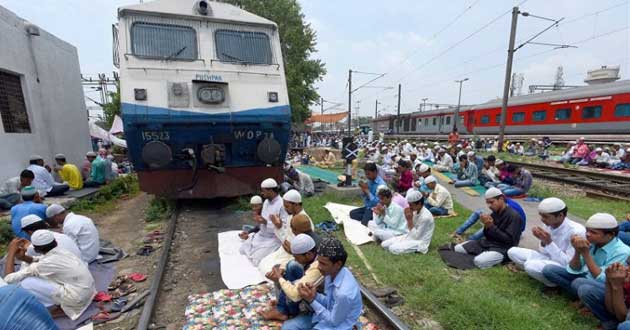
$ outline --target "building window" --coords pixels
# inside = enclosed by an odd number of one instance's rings
[[[490,120],[489,117],[489,115],[483,115],[480,120],[480,123],[483,124],[488,124]]]
[[[0,71],[0,113],[5,133],[30,133],[31,131],[25,102],[23,94],[20,76]]]
[[[601,117],[602,107],[600,106],[590,106],[588,107],[584,107],[582,110],[582,118],[585,119],[593,119]]]
[[[571,115],[571,109],[559,109],[555,111],[555,119],[558,120],[565,120],[570,119]]]
[[[617,104],[615,110],[615,117],[630,117],[630,104]]]
[[[546,118],[546,110],[542,110],[540,111],[535,111],[533,114],[533,121],[544,121]]]
[[[448,116],[446,118],[446,125],[450,125],[451,123],[451,118],[452,117]]]
[[[523,122],[525,121],[525,113],[523,112],[516,112],[512,114],[512,120],[514,123]]]
[[[265,33],[259,32],[238,31],[230,30],[218,30],[215,34],[217,54],[218,58],[222,61],[255,64],[272,64],[272,57],[271,46],[269,38]]]
[[[435,116],[433,119],[433,125],[434,127],[437,123],[437,119]]]
[[[169,60],[193,60],[197,59],[197,44],[196,33],[194,29],[189,27],[173,25],[139,22],[133,24],[131,30],[132,52],[135,56],[150,58]]]

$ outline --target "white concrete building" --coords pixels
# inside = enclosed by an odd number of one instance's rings
[[[41,154],[47,164],[54,164],[54,154],[59,153],[66,154],[68,162],[80,165],[86,152],[91,148],[88,123],[88,119],[80,77],[78,54],[75,47],[19,17],[0,5],[0,156],[2,160],[0,168],[0,181],[17,175],[28,166],[29,156],[33,154]]]

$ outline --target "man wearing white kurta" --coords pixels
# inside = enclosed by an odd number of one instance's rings
[[[392,202],[392,191],[386,186],[378,186],[377,193],[380,202],[374,209],[374,220],[368,221],[368,227],[374,236],[380,241],[384,241],[393,237],[404,234],[408,232],[407,224],[403,210],[398,204]]]
[[[58,246],[51,231],[43,230],[37,230],[30,238],[36,252],[41,253],[43,257],[36,257],[34,262],[14,273],[13,262],[18,254],[23,254],[24,249],[19,240],[14,240],[9,246],[5,268],[6,275],[4,280],[9,284],[18,284],[35,295],[38,300],[46,307],[59,305],[61,309],[70,319],[75,320],[87,309],[96,293],[94,281],[85,263],[73,254]]]
[[[413,213],[411,221],[407,221],[407,225],[409,230],[408,234],[401,235],[394,237],[382,242],[381,246],[394,254],[398,254],[419,252],[425,254],[428,252],[435,226],[433,216],[429,210],[424,207],[424,199],[422,195],[419,191],[408,191],[406,198],[409,204],[409,210]]]
[[[517,247],[510,248],[507,253],[511,260],[526,271],[531,277],[543,283],[547,286],[551,287],[556,285],[543,278],[542,271],[545,266],[551,264],[566,267],[575,254],[575,251],[571,243],[571,237],[574,235],[585,237],[586,230],[584,226],[573,221],[567,218],[568,209],[565,203],[557,198],[554,197],[545,199],[539,204],[538,209],[542,221],[545,225],[545,228],[535,227],[532,230],[533,235],[540,240],[540,246],[538,251]]]
[[[433,166],[433,169],[439,172],[445,172],[452,171],[453,169],[453,160],[451,156],[447,153],[445,149],[441,148],[440,150],[439,148],[438,154],[439,160],[438,160],[436,165]]]
[[[21,224],[22,230],[30,236],[37,230],[46,230],[48,227],[47,223],[37,215],[27,215],[21,219]],[[52,232],[53,236],[59,247],[71,253],[80,258],[81,258],[81,252],[75,242],[71,238],[64,234],[55,232]],[[27,257],[31,257],[42,256],[34,250],[34,247],[31,243],[27,248],[25,256]],[[33,260],[26,257],[24,261],[29,263]],[[23,263],[23,267],[28,266]]]
[[[262,196],[266,199],[263,204],[261,216],[266,222],[266,224],[261,224],[258,232],[249,234],[249,237],[243,243],[239,251],[249,259],[254,266],[258,266],[262,259],[280,247],[282,243],[282,233],[281,229],[287,222],[288,215],[284,208],[282,199],[279,195],[279,187],[276,181],[271,178],[267,178],[261,184]]]
[[[56,204],[51,204],[46,211],[46,215],[50,222],[57,226],[61,226],[64,234],[68,236],[75,241],[81,252],[81,258],[85,263],[89,264],[97,259],[100,249],[100,243],[99,232],[91,219],[84,216],[75,214],[66,210],[63,206]]]

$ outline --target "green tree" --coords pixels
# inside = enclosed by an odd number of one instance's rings
[[[110,102],[102,105],[104,116],[105,123],[106,127],[103,127],[108,130],[111,128],[113,122],[116,115],[120,116],[121,112],[120,91],[120,87],[118,83],[117,85],[116,92],[110,92],[109,94]]]
[[[314,87],[314,83],[321,80],[326,71],[324,64],[320,59],[311,59],[311,54],[316,51],[316,34],[310,25],[304,22],[304,16],[299,5],[296,0],[228,0],[227,2],[238,6],[250,12],[275,22],[278,26],[287,84],[290,104],[292,108],[292,118],[294,122],[301,123],[310,116],[309,106],[319,101],[319,95]]]

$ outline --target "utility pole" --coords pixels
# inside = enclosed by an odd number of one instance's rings
[[[505,77],[501,112],[500,119],[500,126],[498,146],[498,151],[501,152],[503,151],[503,146],[506,122],[507,114],[508,98],[509,94],[512,71],[513,60],[516,32],[519,11],[519,7],[514,7],[512,13],[511,30],[510,35],[507,61]]]
[[[350,137],[352,136],[351,129],[351,122],[352,102],[352,71],[350,68],[349,72],[348,81],[348,92],[349,90],[348,97],[348,117],[347,130],[348,128],[347,136]]]
[[[378,106],[379,102],[377,99],[375,102],[375,114],[374,119],[377,119],[378,115]]]
[[[459,92],[458,103],[457,107],[455,111],[453,123],[453,131],[457,129],[457,122],[459,119],[459,113],[461,102],[461,97],[463,81],[464,82],[470,79],[469,78],[465,78],[465,79],[454,81],[457,83],[459,83]]]
[[[324,105],[324,101],[323,97],[320,97],[320,103],[322,119],[323,121]],[[324,124],[323,122],[319,123],[321,124],[322,134],[324,131]]]
[[[398,87],[398,93],[397,112],[397,117],[396,122],[397,122],[396,126],[396,130],[397,134],[399,134],[400,124],[401,126],[400,119],[400,114],[401,96],[401,84],[399,84]]]
[[[424,111],[425,110],[426,102],[428,99],[429,98],[422,98],[422,100],[423,102],[421,111]]]
[[[356,100],[355,111],[355,117],[356,127],[360,127],[361,123],[360,122],[360,118],[359,114],[360,106],[361,101],[359,99],[357,102]]]

